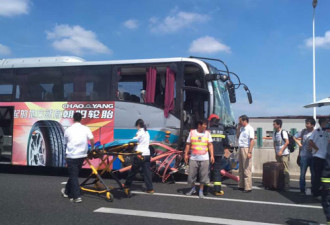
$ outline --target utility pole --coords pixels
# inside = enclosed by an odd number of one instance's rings
[[[313,8],[313,102],[316,102],[316,84],[315,63],[315,9],[317,5],[318,0],[313,0],[313,4],[312,2]],[[313,110],[314,110],[313,115],[313,117],[316,121],[316,107],[314,107]]]

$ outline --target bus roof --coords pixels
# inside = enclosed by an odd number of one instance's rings
[[[62,56],[58,57],[44,57],[24,58],[20,58],[4,59],[0,60],[0,68],[20,68],[43,67],[47,67],[68,66],[72,66],[95,65],[107,65],[130,64],[156,63],[180,62],[183,61],[189,62],[193,62],[198,64],[202,67],[205,72],[208,72],[208,69],[206,65],[202,60],[194,58],[186,58],[182,57],[170,58],[141,59],[123,60],[98,61],[87,61],[83,59],[78,57],[66,56]]]

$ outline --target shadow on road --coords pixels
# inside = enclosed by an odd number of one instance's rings
[[[299,204],[307,204],[316,203],[320,203],[320,201],[312,196],[313,195],[307,195],[300,193],[299,188],[290,187],[291,191],[275,190],[266,190],[272,192],[276,192],[280,194],[294,203]],[[257,187],[264,188],[262,184],[263,183],[258,181],[254,183]]]
[[[297,219],[289,218],[285,223],[285,224],[290,225],[318,225],[319,223],[315,221],[305,220],[301,219]]]

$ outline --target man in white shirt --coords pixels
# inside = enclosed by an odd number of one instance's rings
[[[239,117],[239,124],[237,128],[237,133],[239,148],[239,177],[240,179],[238,185],[238,189],[243,191],[244,193],[248,193],[252,191],[252,153],[254,145],[254,131],[253,127],[249,124],[249,120],[248,116],[244,115],[243,115]]]
[[[68,168],[69,178],[67,182],[66,187],[61,190],[63,197],[69,197],[71,201],[77,203],[82,202],[80,195],[80,188],[78,178],[82,165],[84,161],[87,156],[88,148],[88,141],[90,141],[91,149],[95,148],[94,147],[94,139],[93,135],[91,131],[88,127],[81,124],[82,115],[76,111],[73,116],[74,124],[65,130],[64,138],[66,145],[66,161]]]
[[[282,130],[282,120],[280,119],[275,119],[273,122],[273,126],[275,131],[273,137],[273,143],[276,157],[276,161],[284,164],[284,180],[285,178],[284,189],[286,191],[288,191],[290,187],[290,183],[289,164],[289,158],[290,152],[288,148],[287,147],[289,143],[289,140],[287,131]]]
[[[312,172],[313,170],[311,184],[312,182],[312,193],[314,197],[317,197],[321,195],[321,176],[325,165],[325,161],[327,153],[328,138],[328,134],[325,128],[326,128],[327,124],[327,119],[323,117],[318,120],[320,121],[319,122],[320,128],[316,129],[315,129],[310,138],[309,143],[312,148],[313,159],[312,160]]]
[[[307,118],[305,121],[305,125],[306,129],[304,129],[295,135],[294,138],[295,142],[299,145],[299,154],[297,159],[297,163],[300,167],[300,190],[302,194],[305,194],[306,185],[305,176],[308,168],[309,166],[311,170],[312,153],[311,150],[312,150],[309,145],[309,139],[312,134],[313,133],[316,122],[313,118]],[[300,138],[300,141],[297,139]]]

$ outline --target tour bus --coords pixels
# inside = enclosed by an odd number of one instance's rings
[[[235,123],[231,106],[231,102],[235,102],[235,87],[230,78],[230,74],[226,66],[225,74],[210,64],[209,59],[193,57],[185,58],[169,58],[134,60],[106,61],[86,61],[77,57],[43,57],[35,58],[0,59],[0,163],[16,165],[61,167],[65,167],[65,155],[64,130],[71,125],[74,112],[80,112],[83,116],[82,124],[87,125],[92,131],[96,142],[102,144],[121,139],[130,139],[135,136],[136,130],[134,126],[137,119],[142,118],[146,123],[152,140],[166,143],[177,149],[183,149],[190,129],[195,128],[196,121],[207,117],[211,114],[217,114],[229,133],[233,136]],[[220,59],[213,62],[222,62]]]

